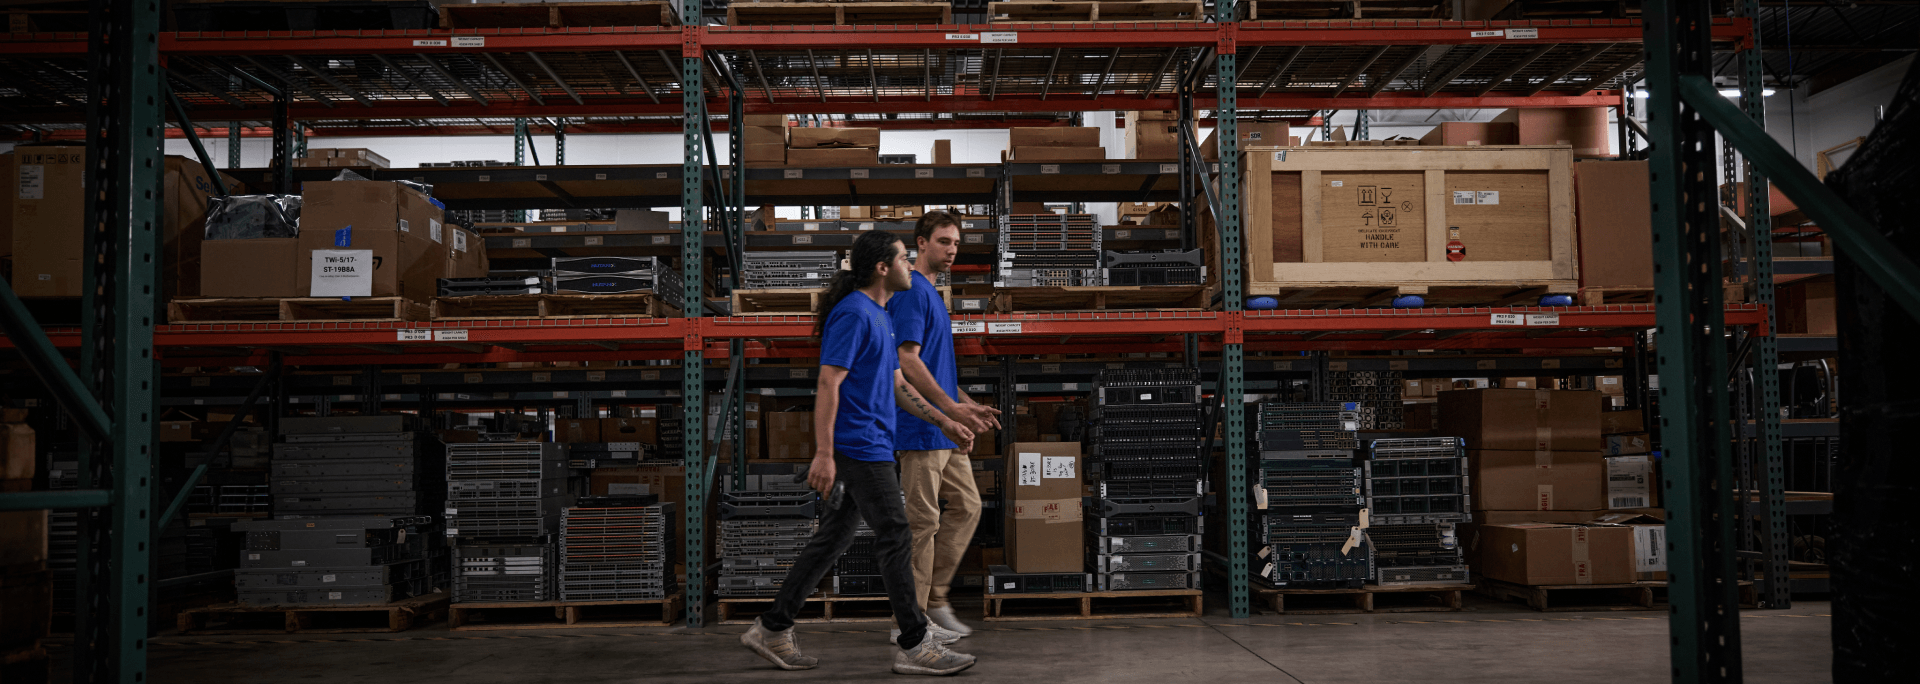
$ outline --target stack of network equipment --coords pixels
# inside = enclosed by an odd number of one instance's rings
[[[415,429],[413,416],[406,415],[342,417],[288,417],[280,420],[280,441],[273,447],[269,484],[277,519],[424,515],[440,510],[442,473],[438,441]]]
[[[561,257],[552,259],[553,291],[559,293],[614,294],[647,293],[656,292],[656,275],[660,275],[660,258],[649,257]],[[669,280],[676,280],[669,274]]]
[[[1328,374],[1328,401],[1358,403],[1358,422],[1360,430],[1396,430],[1404,428],[1403,373],[1399,371],[1333,371]]]
[[[408,516],[244,521],[233,523],[232,530],[245,533],[245,547],[234,575],[238,602],[245,605],[378,605],[428,593],[437,585],[431,559],[435,541],[431,536],[432,516]]]
[[[1265,403],[1258,405],[1253,480],[1255,506],[1254,541],[1262,549],[1256,575],[1274,587],[1355,587],[1372,578],[1371,550],[1361,531],[1361,512],[1364,505],[1362,471],[1354,459],[1355,428],[1358,420],[1356,404],[1324,403]]]
[[[840,267],[840,253],[830,250],[821,251],[763,252],[748,251],[743,253],[744,269],[739,288],[752,290],[767,289],[813,289],[826,287]]]
[[[733,597],[770,596],[778,593],[786,573],[816,530],[821,502],[817,494],[800,483],[800,488],[730,490],[723,493],[720,505],[721,570],[716,594]]]
[[[677,517],[674,503],[657,503],[657,494],[643,497],[580,497],[579,505],[563,511],[560,538],[560,601],[663,600],[676,586],[673,568],[675,564]]]
[[[1370,458],[1364,463],[1366,490],[1371,526],[1365,533],[1374,549],[1376,582],[1383,585],[1469,582],[1469,576],[1455,526],[1472,520],[1464,441],[1456,436],[1374,440],[1370,445]]]
[[[995,277],[995,287],[1048,287],[1105,285],[1101,257],[1102,235],[1095,217],[1090,214],[1065,215],[1045,213],[1008,215],[1001,223],[999,239],[999,257]]]
[[[657,435],[659,446],[657,458],[669,461],[683,461],[683,414],[681,406],[677,404],[656,406],[656,414],[658,418]]]
[[[455,602],[549,601],[555,598],[553,534],[557,533],[563,509],[574,504],[575,481],[570,478],[567,444],[528,442],[482,442],[447,446],[447,535],[456,545]]]
[[[1199,588],[1201,500],[1205,490],[1203,451],[1207,424],[1197,368],[1103,369],[1095,379],[1095,403],[1090,434],[1090,471],[1097,486],[1092,514],[1086,517],[1091,544],[1087,551],[1088,564],[1095,577],[1095,587],[1102,591]]]
[[[1094,573],[1015,573],[1010,566],[1002,565],[989,566],[986,594],[1040,594],[1089,592],[1094,591]]]
[[[547,291],[546,280],[536,273],[524,272],[466,278],[442,278],[438,280],[438,297],[454,297],[496,295],[541,294]]]
[[[47,565],[52,581],[52,604],[56,612],[71,613],[75,604],[77,559],[79,543],[79,515],[77,511],[56,509],[48,512],[48,556]],[[45,470],[48,474],[48,488],[52,490],[73,490],[79,488],[78,453],[65,449],[49,449],[46,453]]]
[[[834,590],[836,594],[845,596],[886,595],[886,590],[880,571],[876,535],[862,518],[856,528],[853,545],[837,560],[834,579]]]
[[[1115,286],[1196,285],[1205,284],[1205,269],[1202,252],[1197,250],[1136,251],[1104,251],[1104,284]]]

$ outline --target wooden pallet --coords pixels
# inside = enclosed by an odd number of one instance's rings
[[[1519,600],[1535,610],[1545,612],[1647,610],[1654,610],[1654,589],[1666,586],[1664,582],[1641,582],[1617,584],[1528,586],[1483,577],[1476,580],[1478,593],[1500,600]]]
[[[678,316],[678,309],[667,304],[658,295],[642,294],[553,294],[491,295],[460,297],[436,297],[431,303],[430,315],[434,321],[537,318],[548,319],[660,317]]]
[[[1576,281],[1502,281],[1443,285],[1386,283],[1360,286],[1347,283],[1258,283],[1249,285],[1246,296],[1250,298],[1263,296],[1277,298],[1279,309],[1316,309],[1390,306],[1393,300],[1402,295],[1418,295],[1424,298],[1426,307],[1535,305],[1541,296],[1552,294],[1574,294],[1578,289]]]
[[[729,4],[726,24],[734,26],[775,25],[932,25],[952,23],[951,4],[942,2],[870,2],[848,3],[818,2],[751,2]]]
[[[1198,589],[1174,590],[1112,591],[1042,594],[993,594],[985,596],[983,602],[983,620],[990,621],[1088,620],[1158,618],[1197,618],[1203,616],[1203,592]],[[1010,601],[1013,614],[1009,614]]]
[[[819,305],[820,297],[825,294],[825,289],[768,289],[764,290],[733,290],[731,314],[736,316],[751,315],[813,315]]]
[[[1207,287],[1202,285],[1178,286],[1098,286],[1001,288],[992,295],[992,311],[1001,313],[1020,312],[1122,309],[1127,310],[1194,310],[1206,308],[1207,300]]]
[[[808,624],[832,623],[885,622],[893,620],[888,596],[844,596],[817,594],[806,599],[800,612],[793,621]],[[752,625],[759,614],[771,608],[774,601],[773,597],[735,597],[718,599],[717,604],[721,625]]]
[[[423,321],[428,319],[429,307],[423,303],[399,297],[344,299],[335,298],[257,299],[229,298],[199,299],[177,299],[168,303],[168,322],[173,323],[216,323],[287,321],[357,321],[368,322]]]
[[[382,605],[362,606],[251,606],[230,603],[185,610],[178,615],[177,624],[181,633],[218,634],[337,633],[358,632],[400,632],[445,616],[450,603],[450,593],[441,592]]]
[[[989,15],[995,23],[1020,22],[1055,22],[1200,21],[1206,19],[1203,3],[1190,1],[1147,0],[1135,1],[1099,1],[1063,2],[1026,0],[1011,2],[989,2]]]
[[[1274,588],[1253,584],[1249,588],[1258,601],[1263,601],[1274,613],[1302,615],[1323,614],[1425,612],[1453,612],[1462,610],[1463,592],[1475,589],[1472,584],[1451,584],[1384,586],[1371,585],[1347,588]]]
[[[492,630],[609,627],[617,628],[634,627],[669,626],[678,621],[684,614],[684,594],[677,592],[662,599],[640,600],[562,602],[468,603],[450,605],[448,615],[449,628],[455,630]],[[636,611],[648,614],[646,618],[636,617]]]
[[[1654,288],[1607,288],[1590,287],[1579,290],[1578,304],[1582,306],[1599,306],[1613,304],[1652,303]]]
[[[0,650],[0,681],[9,682],[49,682],[50,655],[38,642]]]
[[[445,4],[440,6],[440,28],[447,29],[488,28],[545,28],[631,26],[679,26],[679,14],[674,4],[661,0],[633,0],[629,1],[600,2],[469,4]]]

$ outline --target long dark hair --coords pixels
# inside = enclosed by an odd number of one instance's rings
[[[872,230],[859,235],[852,247],[849,259],[850,270],[841,270],[836,273],[820,301],[816,316],[815,338],[823,337],[828,315],[839,302],[852,293],[871,284],[876,274],[875,265],[891,261],[894,255],[894,245],[901,241],[897,235],[881,230]]]

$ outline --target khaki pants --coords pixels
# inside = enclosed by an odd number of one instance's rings
[[[968,455],[957,450],[897,451],[896,458],[900,465],[901,483],[906,500],[906,512],[912,534],[912,564],[918,601],[923,610],[947,606],[949,586],[968,546],[981,514],[981,503]],[[942,513],[940,498],[947,499],[947,509]]]

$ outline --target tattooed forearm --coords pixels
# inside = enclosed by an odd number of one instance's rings
[[[897,394],[904,397],[910,404],[907,409],[918,417],[929,422],[935,422],[937,414],[929,408],[921,397],[913,391],[909,383],[902,382],[897,385]]]

